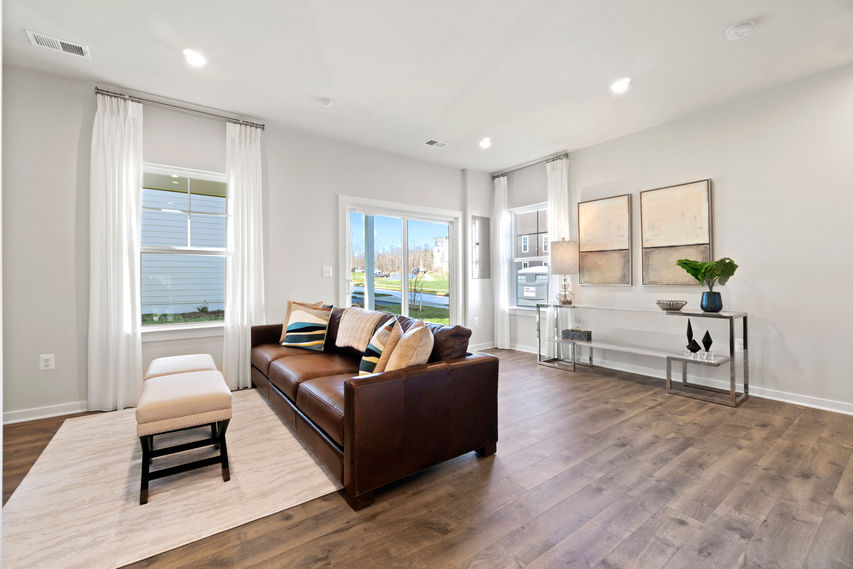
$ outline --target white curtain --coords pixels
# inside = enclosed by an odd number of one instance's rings
[[[140,319],[140,237],[139,232],[142,173],[143,113],[142,104],[98,94],[92,137],[90,181],[90,260],[88,359],[88,384],[87,397],[89,410],[114,410],[136,405],[141,388],[142,370]]]
[[[566,156],[546,163],[548,220],[549,232],[548,241],[559,241],[563,239],[570,240],[570,204],[568,184],[568,160]],[[550,292],[548,302],[553,301],[554,296],[559,289],[561,276],[550,275],[549,288]]]
[[[251,387],[250,371],[251,326],[264,322],[262,183],[261,142],[262,129],[228,122],[226,131],[227,205],[227,230],[226,287],[225,320],[223,355],[223,373],[231,390]]]
[[[507,176],[501,176],[494,179],[494,203],[492,219],[492,257],[491,261],[495,307],[495,344],[498,349],[510,349],[509,307],[510,303],[510,264],[512,260],[512,229],[511,216],[508,205]]]
[[[549,237],[549,241],[558,241],[562,239],[570,240],[570,204],[568,184],[568,160],[566,156],[546,163],[547,179],[547,192]]]

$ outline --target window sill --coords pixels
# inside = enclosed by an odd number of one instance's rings
[[[515,306],[509,308],[509,314],[515,316],[532,317],[536,316],[536,307],[523,307]]]
[[[142,327],[141,331],[142,335],[142,343],[204,338],[211,337],[222,337],[224,334],[224,322],[211,322],[213,323],[158,325],[150,325]]]

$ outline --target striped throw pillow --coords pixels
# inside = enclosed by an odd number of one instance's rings
[[[329,320],[332,313],[333,305],[315,306],[306,303],[292,302],[289,319],[286,324],[286,333],[281,345],[288,347],[294,347],[323,352]]]
[[[359,370],[359,375],[367,375],[384,371],[387,363],[395,347],[402,335],[401,327],[396,318],[392,318],[378,329],[371,338],[360,363]]]

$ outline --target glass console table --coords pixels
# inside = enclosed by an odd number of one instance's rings
[[[702,400],[736,407],[749,398],[748,331],[748,314],[744,312],[731,312],[727,311],[712,313],[699,310],[664,311],[657,309],[622,308],[576,305],[550,305],[538,304],[536,310],[537,332],[537,360],[540,365],[575,371],[577,365],[592,367],[594,350],[613,351],[665,359],[667,392]],[[684,349],[678,350],[660,349],[652,346],[632,345],[611,341],[589,340],[563,339],[561,322],[567,322],[570,328],[576,322],[575,311],[607,311],[608,315],[618,318],[619,313],[630,314],[642,313],[666,317],[676,316],[709,319],[724,320],[727,326],[728,338],[728,354],[691,354]],[[718,368],[727,364],[729,369],[729,388],[725,389],[688,382],[687,377],[688,364]],[[737,320],[742,320],[742,353],[736,348],[735,325]],[[672,381],[672,363],[681,364],[681,380]],[[737,391],[738,361],[742,361],[742,391]],[[579,347],[587,352],[585,358],[578,358]],[[567,314],[567,320],[560,317],[564,310]],[[543,355],[543,346],[548,347],[548,353]]]

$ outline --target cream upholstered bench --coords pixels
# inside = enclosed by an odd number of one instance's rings
[[[142,393],[136,410],[137,430],[142,449],[142,463],[140,504],[148,503],[148,481],[210,465],[221,464],[223,481],[229,481],[230,475],[225,435],[231,416],[231,393],[224,381],[222,374],[216,369],[212,356],[205,354],[161,358],[153,360],[145,374]],[[152,471],[151,462],[153,458],[185,451],[211,445],[220,450],[219,455]],[[154,449],[154,436],[193,428],[208,425],[211,429],[211,437],[161,448]]]

